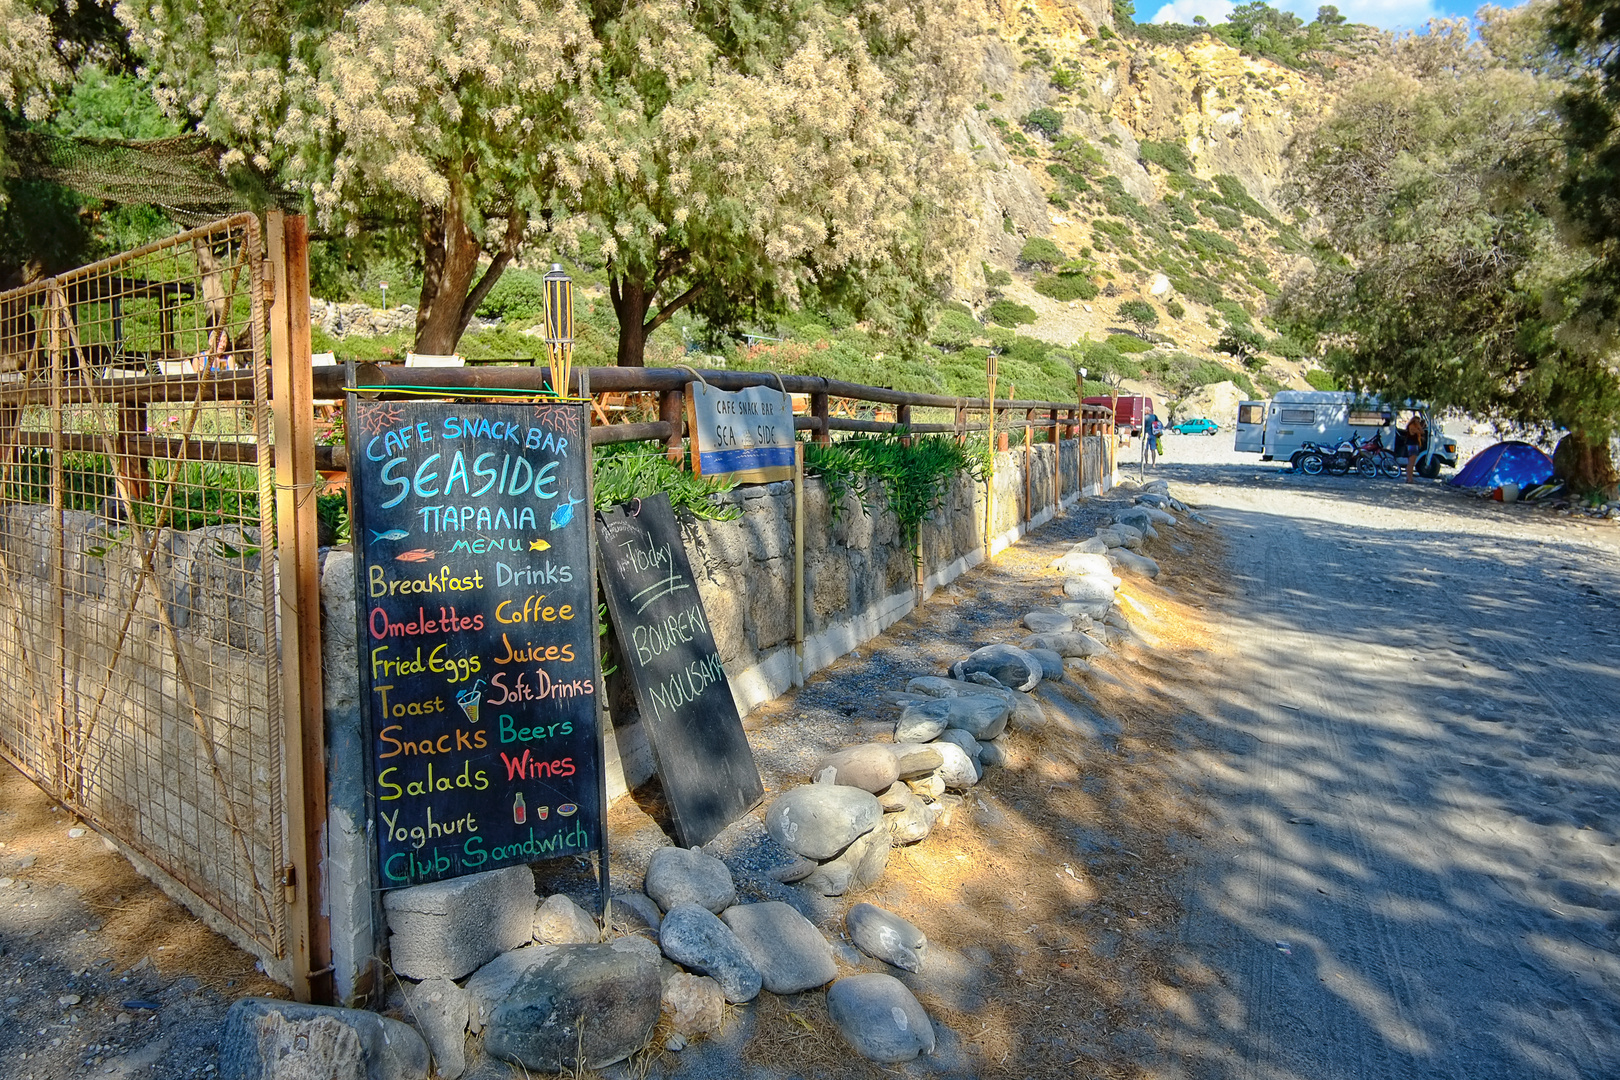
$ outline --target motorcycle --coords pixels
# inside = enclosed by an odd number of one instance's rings
[[[1306,441],[1291,456],[1291,463],[1296,470],[1312,476],[1322,474],[1328,461],[1333,455],[1333,451],[1314,442]]]

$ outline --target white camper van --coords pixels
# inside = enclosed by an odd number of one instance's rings
[[[1393,432],[1386,433],[1385,424],[1396,419],[1397,410],[1387,403],[1346,392],[1304,391],[1279,391],[1271,401],[1246,401],[1239,404],[1235,434],[1235,450],[1260,454],[1262,460],[1290,460],[1306,441],[1330,447],[1353,436],[1364,442],[1379,437],[1390,450]],[[1455,468],[1457,460],[1457,443],[1425,414],[1430,434],[1428,446],[1417,460],[1417,471],[1427,478],[1437,477],[1442,466]]]

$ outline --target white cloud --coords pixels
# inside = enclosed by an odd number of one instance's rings
[[[1390,29],[1416,29],[1442,13],[1435,0],[1339,0],[1334,4],[1348,21]],[[1211,25],[1223,21],[1232,9],[1231,0],[1173,0],[1160,8],[1150,20],[1154,23],[1175,23],[1191,25],[1195,16],[1202,15]],[[1275,5],[1293,12],[1306,21],[1314,20],[1320,4],[1332,0],[1317,0],[1313,2],[1284,3]]]

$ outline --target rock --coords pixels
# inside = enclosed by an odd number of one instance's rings
[[[405,988],[406,1014],[425,1039],[431,1051],[436,1075],[452,1080],[456,1080],[466,1069],[465,1043],[468,1020],[468,996],[462,988],[448,979],[437,977]]]
[[[1102,644],[1092,637],[1084,633],[1071,632],[1064,634],[1050,634],[1034,635],[1024,640],[1023,644],[1026,649],[1046,649],[1065,657],[1073,656],[1088,657],[1105,654],[1106,650]]]
[[[656,931],[663,914],[656,903],[642,893],[615,893],[610,901],[614,928],[633,933],[645,929]]]
[[[768,876],[773,880],[783,883],[791,883],[801,881],[816,869],[818,865],[815,861],[803,858],[796,858],[794,862],[785,866],[776,867],[768,872]]]
[[[1101,537],[1093,537],[1075,544],[1070,549],[1071,553],[1090,554],[1104,554],[1109,546]]]
[[[725,998],[718,984],[712,978],[678,971],[664,982],[662,993],[662,1011],[670,1017],[670,1026],[681,1036],[714,1035],[720,1032],[724,1016]]]
[[[1040,609],[1027,613],[1023,618],[1023,623],[1032,633],[1063,632],[1071,631],[1075,628],[1071,617],[1056,611],[1045,609]]]
[[[920,972],[927,955],[927,938],[916,926],[892,912],[868,903],[857,903],[846,913],[846,925],[851,941],[869,956],[910,972]]]
[[[833,783],[858,788],[874,793],[885,790],[899,778],[897,761],[890,746],[874,743],[866,743],[843,748],[823,758],[811,774],[820,778],[828,768],[833,769]],[[904,741],[928,741],[924,740],[899,740]]]
[[[1043,709],[1037,698],[1030,694],[1014,693],[1015,701],[1009,719],[1009,727],[1022,731],[1038,731],[1046,724],[1046,717]]]
[[[760,975],[765,989],[776,994],[793,994],[824,986],[836,977],[837,971],[830,945],[820,931],[795,909],[783,902],[769,901],[734,906],[721,913],[721,919],[737,937]]]
[[[934,1051],[935,1035],[926,1011],[903,983],[889,975],[872,973],[852,976],[836,981],[826,994],[829,1015],[842,1036],[863,1058],[882,1063],[900,1063]]]
[[[1076,630],[1085,630],[1093,620],[1104,617],[1113,603],[1111,596],[1108,600],[1084,601],[1069,601],[1058,604],[1058,608],[1076,620]]]
[[[1051,568],[1067,575],[1083,576],[1090,574],[1106,575],[1112,572],[1106,556],[1102,554],[1070,552],[1051,563]]]
[[[1007,763],[1007,754],[1000,741],[990,741],[981,743],[981,748],[978,759],[982,767],[1005,767]]]
[[[948,717],[951,706],[955,699],[941,697],[931,699],[905,707],[896,725],[894,735],[895,743],[927,743],[938,737],[940,733],[948,727]]]
[[[1056,651],[1044,648],[1037,647],[1024,649],[1042,665],[1043,680],[1061,680],[1064,676],[1064,658]]]
[[[1071,600],[1088,605],[1102,604],[1106,605],[1112,602],[1115,590],[1112,577],[1103,577],[1096,574],[1082,577],[1074,577],[1066,579],[1063,586],[1064,595]]]
[[[908,790],[908,802],[895,812],[886,814],[882,824],[894,845],[903,845],[917,842],[925,838],[932,829],[935,818],[921,798]]]
[[[601,935],[594,918],[578,906],[572,899],[562,894],[555,894],[541,903],[535,917],[533,928],[533,939],[542,944],[574,944],[600,941]]]
[[[698,849],[668,847],[659,849],[651,855],[645,877],[644,891],[666,912],[681,904],[695,903],[713,912],[718,912],[736,902],[736,891],[730,871],[724,863]]]
[[[941,735],[938,745],[945,743],[950,743],[962,749],[971,758],[977,761],[979,754],[979,742],[975,737],[966,731],[959,729],[950,729]]]
[[[946,760],[937,774],[947,788],[963,790],[976,784],[983,774],[975,761],[960,747],[952,743],[936,743]]]
[[[652,945],[643,938],[623,937],[608,943],[556,945],[542,962],[526,971],[492,1013],[483,1047],[489,1056],[535,1071],[554,1073],[566,1070],[599,1069],[622,1060],[647,1044],[659,1019],[662,995],[659,963]],[[677,910],[704,910],[692,905]]]
[[[468,1002],[468,1028],[475,1035],[486,1026],[496,1007],[505,997],[527,971],[543,962],[557,951],[555,946],[530,946],[505,953],[478,969],[464,984]]]
[[[659,944],[666,956],[687,968],[714,978],[729,1002],[738,1003],[749,1001],[758,995],[762,985],[761,976],[738,938],[715,914],[696,904],[678,905],[667,911],[659,931]]]
[[[946,790],[944,778],[936,772],[926,777],[905,781],[913,793],[925,798],[937,800]]]
[[[932,676],[919,676],[911,679],[907,684],[908,692],[935,698],[949,698],[959,696],[963,684],[958,680]]]
[[[994,644],[976,650],[952,669],[955,674],[960,667],[960,674],[965,675],[974,672],[984,672],[1010,688],[1025,691],[1031,690],[1040,680],[1040,667],[1020,650],[1005,644]]]
[[[1005,729],[1010,709],[1009,704],[999,696],[985,695],[969,695],[950,701],[951,707],[946,716],[949,729],[963,731],[977,738],[993,738]]]
[[[1173,501],[1169,496],[1158,492],[1145,492],[1134,496],[1133,503],[1152,507],[1163,510],[1168,510]]]
[[[458,980],[497,956],[530,941],[538,901],[532,870],[522,865],[387,892],[382,895],[390,933],[389,945],[393,970],[402,977],[421,981],[438,976]]]
[[[913,796],[909,788],[902,782],[898,781],[888,789],[877,795],[880,805],[887,814],[906,808]]]
[[[1112,557],[1117,560],[1124,569],[1155,580],[1159,575],[1160,569],[1158,564],[1154,559],[1124,549],[1120,549],[1112,553]]]
[[[1150,525],[1162,525],[1174,527],[1178,524],[1178,519],[1166,510],[1155,506],[1139,506],[1148,516]]]
[[[1115,524],[1112,529],[1122,540],[1121,546],[1132,549],[1140,548],[1145,536],[1145,531],[1134,526],[1123,524]]]
[[[805,785],[785,791],[773,802],[766,815],[766,828],[774,840],[797,854],[819,860],[831,858],[848,847],[859,837],[875,828],[881,819],[882,809],[875,796],[860,789],[836,785]]]
[[[1159,479],[1147,482],[1141,486],[1141,491],[1169,495],[1169,486],[1168,481]]]
[[[219,1075],[222,1080],[424,1080],[428,1073],[430,1051],[421,1036],[407,1024],[371,1012],[295,1003],[283,1000],[249,997],[236,1000],[226,1013],[218,1044]]]
[[[1117,530],[1111,529],[1099,529],[1096,534],[1095,539],[1103,543],[1106,549],[1111,549],[1124,546],[1126,542],[1126,536]]]
[[[1116,610],[1111,610],[1103,617],[1103,622],[1107,625],[1112,626],[1122,631],[1129,631],[1130,627],[1128,621],[1122,613]]]
[[[837,896],[867,888],[880,880],[887,865],[891,844],[886,830],[878,829],[861,837],[836,859],[824,863],[804,879],[803,885],[825,896]]]
[[[935,748],[922,743],[912,742],[896,742],[892,748],[895,755],[900,778],[904,780],[931,772],[943,764],[943,759]]]
[[[1113,525],[1118,526],[1125,526],[1137,529],[1144,533],[1154,524],[1150,508],[1141,506],[1133,506],[1117,512],[1113,516]]]

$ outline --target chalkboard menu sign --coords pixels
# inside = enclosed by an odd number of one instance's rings
[[[349,425],[359,616],[359,670],[372,750],[372,793],[382,888],[393,888],[602,849],[602,758],[587,425],[583,405],[356,401],[351,402]]]
[[[764,790],[707,619],[668,497],[660,495],[597,513],[599,569],[622,658],[633,685],[641,717],[681,844],[688,847],[704,844],[761,800]]]

